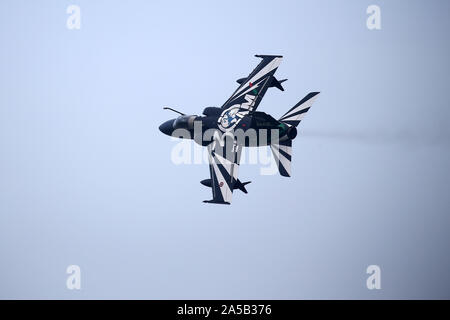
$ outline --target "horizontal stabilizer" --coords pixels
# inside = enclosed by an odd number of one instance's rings
[[[277,144],[271,144],[270,146],[272,151],[281,176],[289,177],[291,176],[292,144],[292,140],[285,140],[287,141],[282,141]]]
[[[280,118],[279,120],[291,126],[298,126],[301,121],[312,105],[316,99],[319,92],[312,92],[308,94],[300,101]]]

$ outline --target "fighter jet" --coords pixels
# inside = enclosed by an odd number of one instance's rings
[[[237,80],[238,87],[227,101],[220,107],[206,107],[203,111],[202,116],[185,114],[169,107],[163,107],[181,115],[177,118],[169,120],[160,125],[159,130],[166,135],[193,140],[208,150],[210,178],[201,181],[202,184],[212,189],[212,200],[205,200],[206,203],[225,204],[231,204],[233,190],[238,189],[247,194],[246,185],[251,182],[241,182],[238,178],[238,172],[242,148],[249,147],[270,146],[281,176],[291,177],[292,141],[297,137],[297,127],[317,97],[320,92],[312,92],[307,95],[277,120],[268,114],[256,110],[268,89],[274,87],[284,92],[282,83],[288,79],[277,80],[274,75],[284,57],[277,55],[256,55],[261,61],[253,71],[246,77]]]

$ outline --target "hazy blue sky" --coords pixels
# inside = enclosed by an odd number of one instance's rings
[[[450,298],[449,252],[450,202],[450,126],[449,1],[182,1],[10,1],[0,1],[0,298],[130,298],[167,299],[358,298]],[[174,115],[161,109],[167,104],[190,114],[200,114],[205,106],[221,106],[237,86],[235,80],[247,75],[259,61],[253,54],[280,54],[285,57],[276,75],[288,78],[283,92],[271,88],[258,109],[279,117],[311,90],[322,92],[299,128],[299,136],[294,142],[292,178],[259,175],[259,165],[241,165],[240,180],[251,180],[247,195],[236,191],[231,207],[202,204],[212,193],[198,182],[210,176],[207,165],[173,165],[170,156],[175,143],[158,131],[158,126]],[[66,289],[66,267],[73,264],[81,266],[81,291]],[[381,30],[366,29],[366,8],[372,3],[381,6]],[[81,30],[66,29],[66,8],[73,3],[81,7]],[[366,289],[366,268],[373,263],[381,267],[381,290]]]

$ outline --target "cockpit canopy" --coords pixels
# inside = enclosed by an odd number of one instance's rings
[[[223,109],[216,107],[206,107],[203,111],[203,115],[208,116],[220,116],[221,112],[222,114]]]
[[[191,130],[194,128],[194,124],[195,118],[198,116],[192,115],[184,115],[175,119],[173,126],[174,129],[186,129]]]

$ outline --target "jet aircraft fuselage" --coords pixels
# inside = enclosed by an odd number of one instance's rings
[[[284,92],[282,84],[286,80],[277,80],[274,75],[282,60],[282,56],[264,55],[256,55],[263,59],[254,70],[246,77],[237,80],[239,86],[228,100],[220,107],[208,107],[203,110],[202,115],[187,115],[171,108],[164,108],[180,113],[179,117],[166,121],[159,126],[159,130],[166,135],[186,139],[192,139],[197,143],[208,148],[210,175],[210,179],[201,180],[202,184],[212,189],[213,199],[204,202],[213,203],[230,204],[233,190],[238,189],[247,194],[245,186],[248,182],[241,182],[237,177],[242,147],[270,146],[272,150],[279,172],[283,176],[289,177],[291,173],[292,141],[297,137],[297,127],[309,109],[319,93],[311,92],[293,107],[277,120],[268,114],[256,110],[267,90],[273,86]]]

